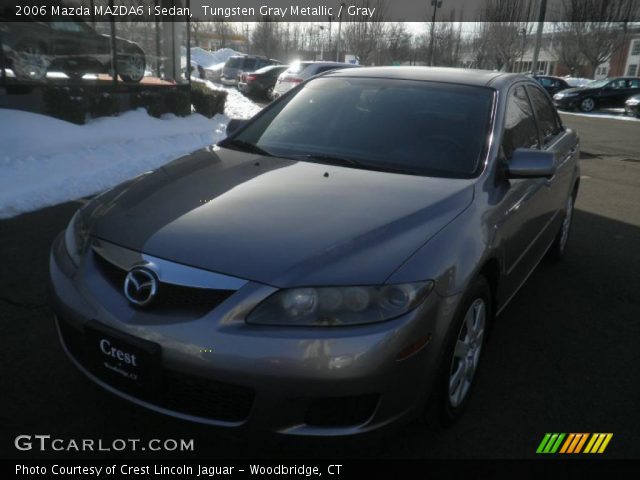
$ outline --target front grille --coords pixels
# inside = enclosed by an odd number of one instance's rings
[[[360,425],[366,422],[372,415],[378,403],[378,394],[369,394],[363,395],[344,397],[329,397],[314,399],[308,408],[305,418],[305,423],[311,426],[330,427],[343,427]]]
[[[145,311],[154,309],[171,310],[183,310],[196,311],[200,313],[204,313],[209,311],[216,307],[233,294],[233,290],[212,289],[182,286],[159,281],[156,300],[150,305],[144,307]],[[94,256],[98,268],[106,280],[115,288],[122,292],[127,271],[110,262],[99,254],[95,253]]]
[[[253,404],[255,393],[250,388],[209,379],[184,373],[179,373],[163,367],[160,383],[153,393],[141,391],[120,383],[114,385],[110,378],[105,378],[101,371],[92,367],[93,363],[88,357],[87,344],[82,331],[70,325],[63,319],[58,318],[62,338],[65,345],[74,358],[85,368],[93,374],[118,390],[155,405],[188,415],[222,421],[237,422],[245,420],[248,416]]]

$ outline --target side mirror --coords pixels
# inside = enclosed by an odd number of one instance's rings
[[[226,130],[227,136],[231,135],[233,133],[243,127],[248,121],[249,120],[237,119],[232,119],[228,122]]]
[[[507,167],[507,178],[513,179],[528,178],[551,178],[556,172],[555,156],[552,152],[534,149],[519,148],[514,151],[511,159]]]

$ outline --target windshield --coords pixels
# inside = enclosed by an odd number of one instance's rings
[[[232,139],[256,146],[272,155],[319,162],[339,159],[348,166],[421,175],[466,178],[476,175],[489,134],[493,90],[487,88],[408,80],[361,78],[335,78],[313,79],[292,96],[276,104]]]
[[[601,80],[597,80],[590,82],[586,85],[586,87],[591,88],[599,88],[603,87],[609,83],[609,79],[603,79]]]

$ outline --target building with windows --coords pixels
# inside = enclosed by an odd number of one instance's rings
[[[544,35],[538,58],[537,68],[533,67],[534,39],[531,35],[527,41],[528,47],[520,59],[514,62],[513,72],[538,72],[546,75],[565,76],[592,77],[589,65],[582,65],[577,71],[572,71],[561,61],[559,52],[561,37],[553,32]],[[622,47],[615,52],[609,60],[597,67],[593,78],[598,79],[620,76],[640,76],[640,30],[634,30],[626,35]]]

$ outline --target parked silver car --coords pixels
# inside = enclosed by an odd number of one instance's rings
[[[545,254],[559,260],[565,253],[579,181],[577,133],[564,127],[547,93],[532,79],[517,74],[449,69],[393,67],[339,70],[309,80],[273,103],[246,124],[229,124],[230,136],[219,144],[191,154],[104,193],[79,210],[51,248],[50,270],[56,323],[65,352],[86,376],[112,393],[157,412],[212,425],[251,428],[298,435],[344,435],[369,431],[418,417],[453,423],[467,406],[492,323]]]
[[[294,63],[285,71],[279,75],[273,90],[273,97],[277,98],[304,81],[314,76],[333,70],[348,68],[355,68],[357,65],[339,62],[315,61],[305,61]]]

